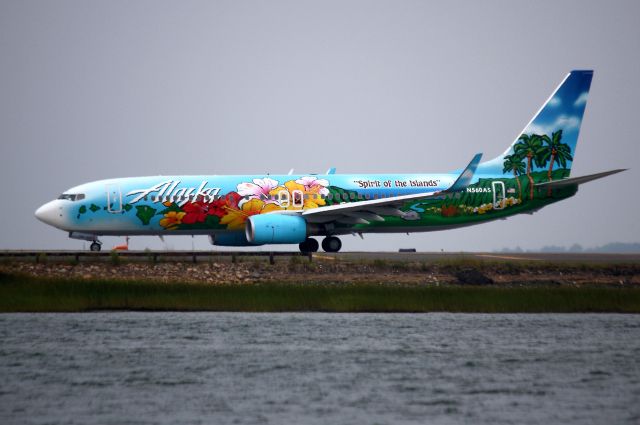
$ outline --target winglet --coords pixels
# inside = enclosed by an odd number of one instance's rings
[[[332,168],[329,168],[325,174],[330,175],[335,174],[336,170],[336,168],[334,167],[330,167]]]
[[[450,187],[445,191],[450,192],[459,191],[463,190],[470,184],[479,163],[482,157],[483,153],[477,153],[473,158],[451,187]]]

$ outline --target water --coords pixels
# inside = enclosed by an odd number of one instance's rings
[[[109,313],[77,314],[0,314],[0,424],[327,424],[471,423],[475,424],[606,423],[640,423],[640,315],[330,314],[142,313]]]

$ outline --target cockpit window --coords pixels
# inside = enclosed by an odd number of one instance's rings
[[[63,199],[72,201],[76,201],[81,200],[85,198],[85,195],[83,194],[70,194],[64,193],[60,195],[58,199]]]

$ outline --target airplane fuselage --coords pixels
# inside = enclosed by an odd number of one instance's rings
[[[278,212],[286,213],[349,203],[381,199],[389,199],[403,195],[442,192],[451,185],[459,174],[388,174],[370,175],[358,174],[241,176],[163,176],[110,179],[85,184],[69,189],[58,199],[47,204],[39,210],[39,216],[59,229],[77,234],[102,235],[214,234],[244,230],[246,219],[257,214]],[[464,226],[529,211],[572,195],[571,191],[554,191],[552,196],[547,196],[547,190],[537,190],[532,200],[520,193],[529,182],[522,175],[519,189],[515,178],[477,175],[478,180],[460,192],[441,199],[425,199],[406,202],[400,209],[385,211],[385,207],[373,208],[375,214],[385,220],[354,217],[332,220],[328,217],[310,221],[312,230],[309,235],[407,231],[412,232],[429,231]],[[331,229],[324,228],[327,221],[332,223]]]
[[[531,212],[576,194],[579,184],[621,171],[617,170],[575,178],[570,175],[593,71],[571,71],[548,100],[504,153],[488,161],[480,162],[482,155],[478,153],[462,171],[442,174],[363,174],[243,175],[164,176],[111,179],[84,184],[68,190],[58,199],[43,205],[35,214],[40,220],[68,232],[71,237],[94,241],[90,249],[99,249],[98,235],[209,235],[215,245],[243,246],[298,243],[303,252],[318,250],[319,245],[313,236],[325,236],[321,246],[328,252],[339,251],[341,244],[338,235],[375,232],[421,232],[456,228]]]

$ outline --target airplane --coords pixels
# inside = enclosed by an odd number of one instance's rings
[[[593,75],[592,70],[576,70],[570,72],[503,154],[481,163],[482,154],[476,154],[464,169],[450,173],[432,174],[336,174],[334,167],[323,174],[164,176],[118,178],[91,182],[74,187],[37,209],[35,216],[41,221],[64,231],[73,239],[91,241],[90,250],[101,250],[100,236],[169,235],[208,235],[212,244],[218,246],[258,246],[270,244],[298,244],[301,253],[317,252],[320,245],[315,237],[323,237],[321,245],[325,252],[338,252],[342,246],[339,236],[351,234],[361,236],[366,233],[422,232],[452,229],[506,218],[515,214],[532,213],[546,206],[575,195],[580,184],[624,171],[619,169],[578,177],[570,177],[581,124]]]

